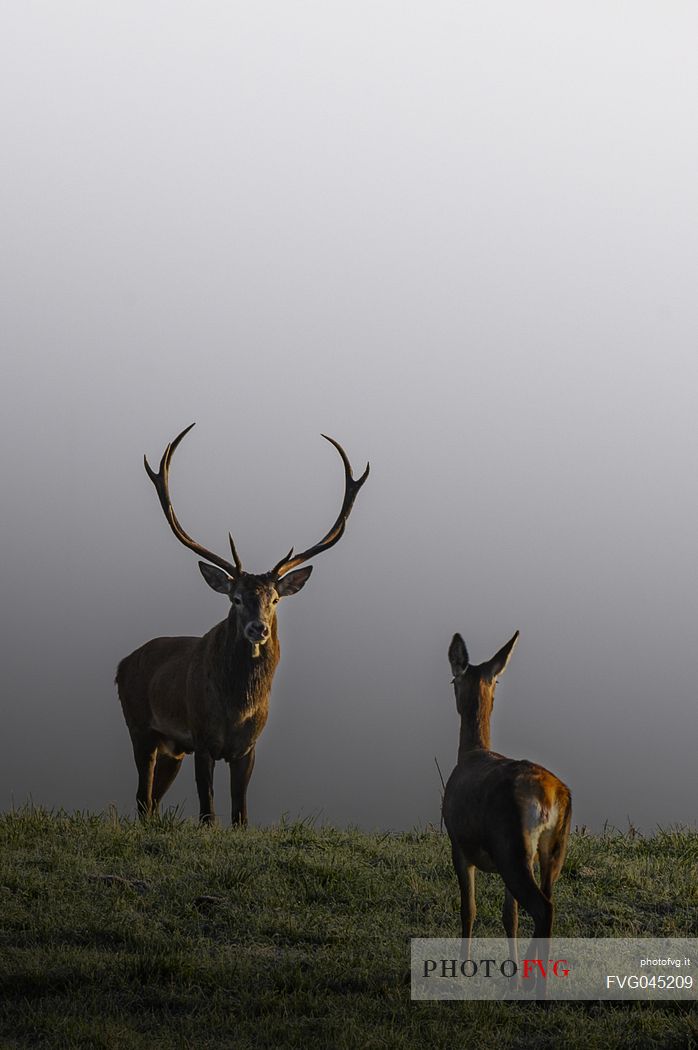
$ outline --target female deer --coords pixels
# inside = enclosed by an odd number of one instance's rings
[[[571,818],[571,794],[566,785],[547,769],[530,761],[509,759],[490,750],[490,723],[497,679],[504,671],[518,638],[518,632],[489,662],[472,666],[461,634],[454,635],[449,650],[457,708],[461,721],[458,761],[446,785],[443,802],[443,817],[451,841],[453,862],[460,888],[462,936],[469,943],[476,913],[475,894],[475,869],[499,873],[505,884],[503,923],[513,951],[516,947],[519,903],[533,916],[534,939],[551,937],[553,918],[552,890],[564,863]],[[540,860],[541,884],[539,888],[532,873],[536,856]]]

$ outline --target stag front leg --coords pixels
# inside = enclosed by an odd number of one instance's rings
[[[246,794],[247,788],[255,762],[255,752],[253,748],[248,754],[239,759],[230,760],[231,796],[232,809],[231,819],[233,826],[247,826]]]
[[[205,824],[214,824],[216,819],[214,804],[214,791],[213,780],[215,761],[207,752],[196,751],[195,756],[195,777],[200,806],[200,823]]]

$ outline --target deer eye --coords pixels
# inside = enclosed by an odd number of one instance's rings
[[[233,599],[235,605],[239,606],[240,608],[243,604],[242,598],[240,596],[236,595]]]
[[[272,597],[271,602],[274,606],[275,605],[279,602],[279,596],[277,595]]]

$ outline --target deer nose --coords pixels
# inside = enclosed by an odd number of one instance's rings
[[[248,625],[247,631],[248,629],[249,634],[254,635],[257,640],[264,640],[268,637],[270,630],[266,624],[260,621],[251,621]]]

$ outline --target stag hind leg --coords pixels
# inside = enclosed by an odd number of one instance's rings
[[[138,774],[138,784],[136,797],[138,813],[142,819],[153,813],[153,783],[158,747],[157,740],[148,734],[132,733],[132,741],[134,756]]]
[[[182,757],[176,757],[160,752],[157,757],[153,779],[152,796],[152,809],[154,813],[158,813],[161,800],[175,779],[181,767]]]

